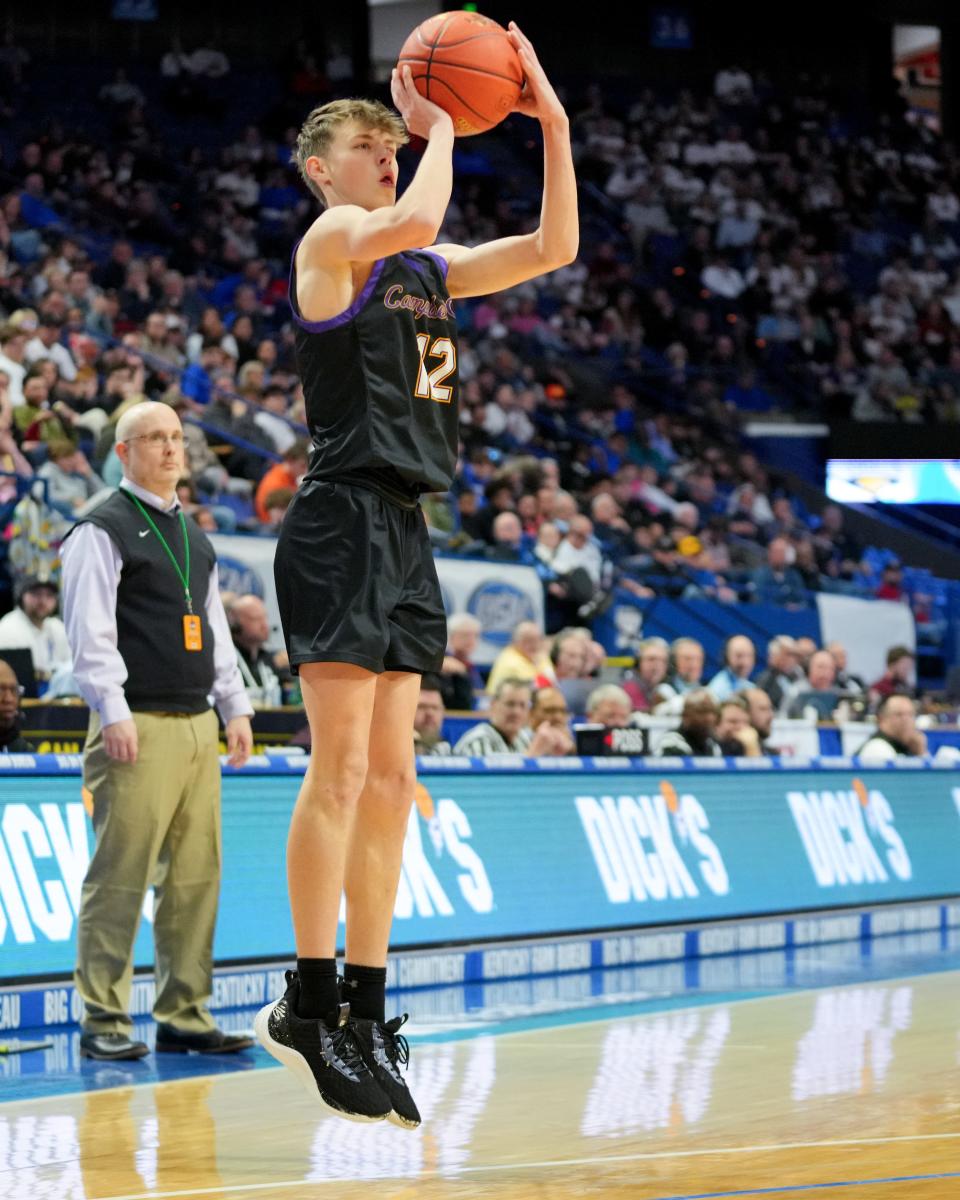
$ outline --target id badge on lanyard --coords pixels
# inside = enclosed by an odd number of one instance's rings
[[[183,637],[185,651],[198,652],[203,650],[201,621],[199,615],[186,613],[183,617]]]

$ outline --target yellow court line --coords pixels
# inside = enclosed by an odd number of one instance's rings
[[[599,1166],[657,1160],[698,1158],[716,1155],[737,1155],[749,1153],[773,1153],[791,1150],[814,1150],[826,1148],[860,1147],[960,1139],[960,1132],[919,1135],[900,1135],[880,1138],[844,1139],[711,1148],[679,1151],[663,1151],[646,1153],[460,1167],[445,1173],[429,1172],[419,1176],[420,1180],[443,1177],[453,1179],[460,1175],[512,1171],[560,1169],[576,1166]],[[102,1198],[102,1200],[180,1200],[185,1197],[252,1193],[275,1189],[330,1186],[404,1178],[387,1174],[378,1174],[358,1179],[347,1177],[316,1179],[277,1180],[268,1182],[162,1192],[155,1191]]]

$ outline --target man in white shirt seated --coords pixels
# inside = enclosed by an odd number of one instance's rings
[[[527,681],[509,677],[502,680],[495,689],[491,703],[489,720],[472,727],[458,741],[454,749],[454,754],[478,757],[501,754],[517,754],[531,757],[562,755],[568,752],[569,734],[545,721],[534,731],[528,724],[532,706],[532,684]]]
[[[237,663],[247,696],[254,707],[276,707],[282,704],[282,672],[277,668],[275,656],[265,647],[270,635],[269,617],[264,602],[254,594],[247,594],[234,599],[225,609],[237,656]]]
[[[909,696],[892,693],[882,698],[876,713],[877,729],[856,752],[861,761],[879,764],[907,756],[921,756],[927,753],[926,734],[916,726],[916,704]]]
[[[714,79],[714,94],[717,99],[728,104],[741,104],[753,99],[753,82],[751,77],[740,65],[732,65],[717,72]]]
[[[46,680],[60,664],[69,662],[71,655],[64,625],[61,619],[55,615],[58,603],[58,586],[51,580],[28,575],[19,582],[15,592],[18,606],[0,620],[0,651],[11,649],[30,649],[37,679]]]
[[[600,584],[603,566],[603,556],[593,536],[593,523],[586,515],[578,514],[571,517],[567,534],[556,549],[550,564],[558,577],[547,584],[548,602],[553,613],[553,619],[566,624],[574,624],[589,615],[588,606],[601,598]]]
[[[77,375],[77,366],[69,350],[60,340],[63,323],[56,315],[41,312],[36,334],[27,344],[25,350],[25,362],[30,365],[39,360],[49,358],[56,364],[61,378],[69,383],[75,382]]]
[[[8,394],[11,405],[15,408],[25,404],[22,387],[27,368],[24,364],[24,357],[29,335],[25,330],[11,324],[0,327],[0,370],[8,377]]]
[[[736,300],[746,288],[746,282],[740,271],[731,265],[726,255],[717,255],[713,262],[701,272],[701,282],[704,288],[714,294],[731,301]]]
[[[277,385],[271,385],[266,388],[260,401],[260,410],[254,417],[254,421],[270,438],[278,453],[282,455],[289,451],[297,439],[297,434],[286,418],[290,405],[285,389]]]
[[[600,583],[602,567],[602,555],[596,543],[592,541],[593,527],[591,520],[583,515],[577,515],[571,519],[569,531],[558,547],[551,564],[558,576],[565,576],[576,568],[582,568],[589,576],[595,587]]]

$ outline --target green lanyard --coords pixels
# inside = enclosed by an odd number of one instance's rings
[[[185,549],[185,569],[182,570],[168,543],[147,510],[136,496],[127,489],[119,489],[131,499],[158,538],[171,561],[183,586],[188,614],[193,614],[192,601],[189,584],[190,570],[190,547],[185,520],[182,509],[178,512]]]

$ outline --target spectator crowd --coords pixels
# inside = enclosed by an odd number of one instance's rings
[[[454,742],[443,739],[444,721],[450,704],[462,705],[462,680],[473,665],[479,630],[454,617],[449,637],[458,641],[457,655],[446,660],[442,674],[423,677],[415,727],[416,752],[422,755],[553,757],[581,752],[576,736],[598,728],[605,730],[645,729],[645,752],[659,756],[746,757],[792,755],[793,746],[779,744],[775,723],[787,718],[807,723],[864,721],[861,756],[882,761],[898,756],[919,756],[928,753],[912,651],[902,645],[889,648],[885,673],[869,684],[847,670],[846,649],[838,641],[821,648],[811,639],[777,635],[767,644],[766,667],[760,670],[753,641],[740,634],[726,639],[721,669],[707,677],[705,648],[694,638],[680,637],[671,644],[656,635],[639,643],[635,669],[611,667],[587,628],[570,627],[547,639],[533,622],[522,622],[490,668],[485,689],[472,698],[485,712]]]
[[[812,511],[738,439],[738,417],[769,409],[839,418],[954,421],[960,416],[960,207],[954,150],[893,105],[864,117],[828,79],[772,83],[737,66],[719,73],[711,89],[618,95],[615,87],[568,94],[579,177],[591,215],[580,260],[538,282],[461,305],[462,453],[452,492],[423,499],[436,550],[532,566],[543,580],[550,654],[539,629],[517,632],[506,661],[490,673],[491,729],[476,735],[518,750],[566,745],[541,704],[537,728],[527,719],[545,687],[581,706],[600,668],[602,648],[562,631],[589,624],[619,592],[640,602],[659,597],[804,608],[821,589],[905,602],[934,634],[933,580],[857,540],[835,504]],[[156,69],[107,69],[81,119],[54,97],[43,121],[31,101],[53,69],[24,50],[0,61],[7,135],[0,172],[0,483],[12,601],[22,606],[25,580],[57,581],[59,538],[120,476],[113,438],[119,417],[143,397],[171,404],[184,420],[188,469],[179,498],[204,529],[273,535],[308,463],[303,393],[294,369],[292,324],[286,297],[289,251],[316,211],[291,162],[297,124],[310,106],[344,88],[350,68],[338,46],[322,61],[299,46],[284,68],[287,99],[231,125],[227,87],[244,88],[243,78],[216,48],[172,46]],[[483,153],[462,154],[442,240],[469,243],[523,231],[534,221],[525,165],[506,123],[501,150],[515,155],[516,170],[497,181]],[[670,648],[646,642],[623,688],[632,712],[689,713],[694,744],[707,710],[693,643]],[[836,647],[794,658],[781,638],[760,687],[779,713],[831,715],[855,695]],[[292,694],[283,662],[263,662],[249,605],[239,606],[244,672],[265,697]],[[464,709],[482,682],[463,647],[472,632],[454,627],[443,676],[446,700]],[[741,697],[754,670],[744,638],[734,639],[708,692],[718,704]],[[175,135],[181,119],[204,122],[207,134],[185,151]]]

